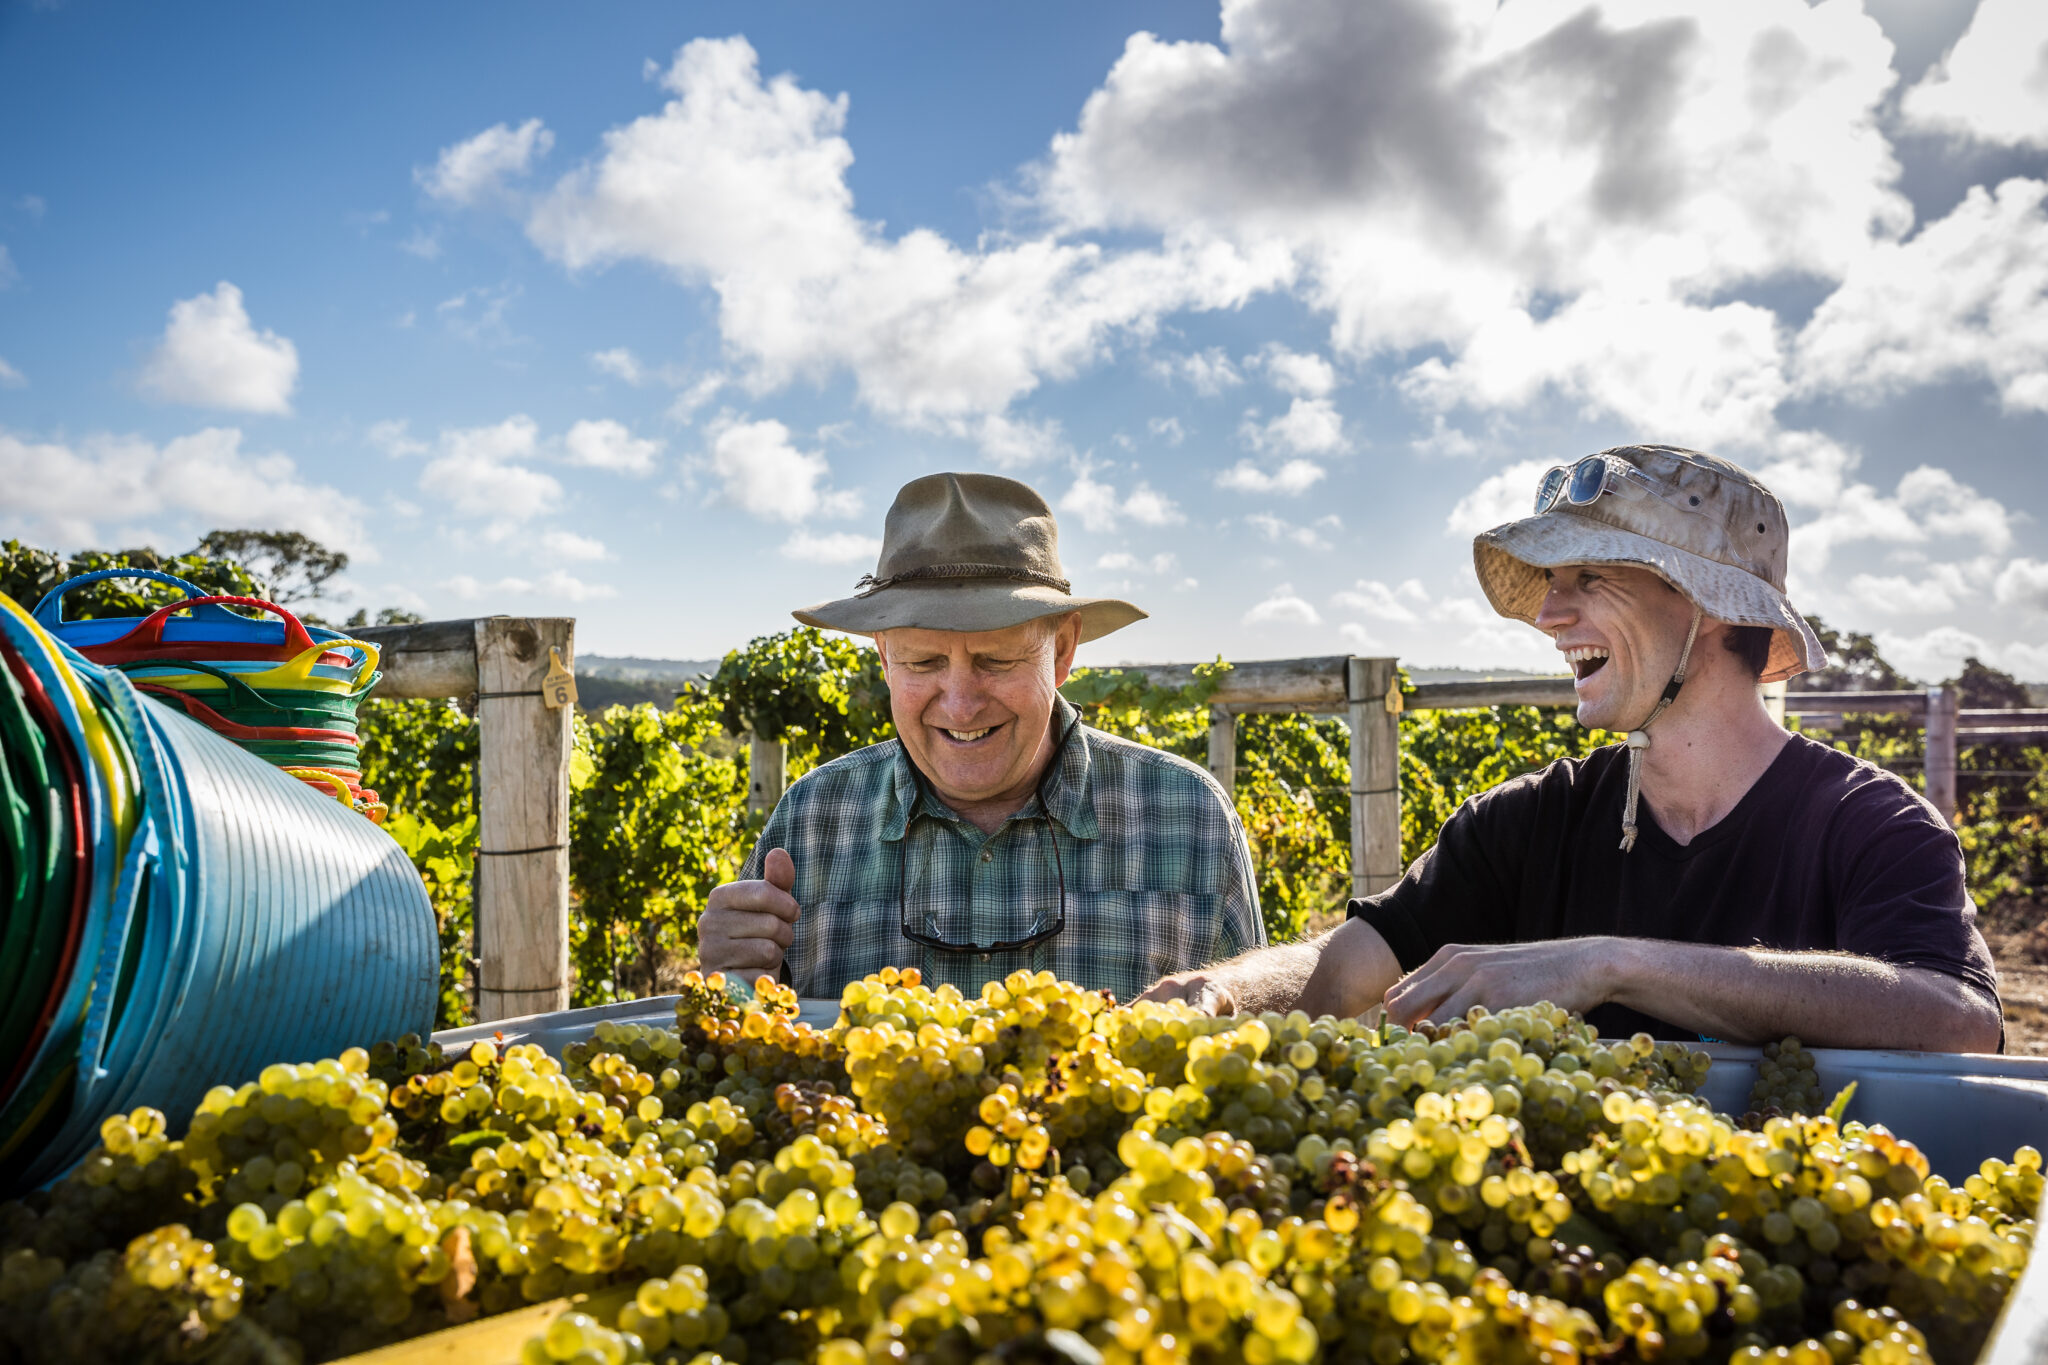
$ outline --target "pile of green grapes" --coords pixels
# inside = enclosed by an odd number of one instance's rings
[[[832,1029],[799,1023],[794,996],[765,980],[740,1004],[719,977],[687,979],[673,1029],[606,1023],[562,1056],[484,1041],[450,1056],[414,1037],[311,1064],[270,1066],[255,1083],[210,1092],[179,1139],[153,1110],[109,1120],[100,1149],[59,1185],[0,1207],[0,1361],[322,1361],[517,1308],[582,1295],[523,1346],[522,1364],[1112,1365],[1691,1360],[1879,1365],[1973,1359],[2027,1259],[2042,1191],[2041,1154],[2027,1147],[1952,1186],[1885,1129],[1772,1107],[1745,1127],[1696,1100],[1707,1055],[1645,1036],[1604,1043],[1577,1017],[1545,1004],[1405,1031],[1300,1014],[1210,1019],[1177,1004],[1124,1006],[1041,974],[1019,973],[971,998],[893,970],[848,986]]]

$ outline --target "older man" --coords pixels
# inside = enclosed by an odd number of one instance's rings
[[[1484,532],[1474,544],[1478,577],[1496,611],[1548,633],[1575,674],[1581,723],[1627,733],[1627,741],[1510,781],[1465,803],[1395,888],[1351,904],[1349,921],[1326,936],[1162,981],[1152,992],[1228,1008],[1286,1008],[1354,1015],[1381,1003],[1402,1024],[1546,999],[1586,1013],[1605,1033],[1752,1041],[1791,1034],[1820,1045],[1987,1052],[2002,1041],[1994,970],[1976,925],[1958,842],[1941,815],[1895,775],[1781,728],[1766,711],[1756,685],[1823,665],[1821,646],[1783,594],[1788,532],[1780,501],[1736,465],[1671,446],[1614,448],[1547,473],[1532,517]]]
[[[1158,977],[1265,943],[1244,830],[1219,784],[1195,764],[1088,728],[1056,690],[1070,672],[1076,648],[1145,616],[1124,601],[1074,597],[1059,563],[1056,521],[1042,497],[1022,483],[992,475],[942,473],[906,484],[888,513],[879,565],[858,595],[793,613],[801,623],[874,637],[884,666],[898,738],[841,757],[804,776],[781,798],[739,880],[714,889],[697,930],[703,966],[748,975],[779,971],[805,996],[836,996],[847,982],[889,966],[918,967],[928,984],[951,983],[968,994],[1023,967],[1130,998]]]

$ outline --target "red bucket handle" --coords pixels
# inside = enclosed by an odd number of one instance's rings
[[[285,644],[294,655],[314,647],[314,642],[298,617],[287,609],[266,600],[240,596],[218,595],[190,598],[158,608],[142,620],[120,640],[108,643],[143,647],[161,644],[164,625],[170,616],[184,610],[202,605],[229,604],[255,608],[279,616],[283,622]]]

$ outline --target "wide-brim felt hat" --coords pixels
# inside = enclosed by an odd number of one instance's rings
[[[1610,449],[1595,456],[1628,465],[1634,472],[1582,506],[1561,498],[1543,512],[1486,531],[1474,539],[1474,569],[1491,604],[1501,615],[1533,624],[1548,591],[1547,570],[1578,564],[1627,564],[1654,571],[1709,616],[1730,624],[1764,626],[1773,632],[1772,646],[1760,681],[1773,682],[1827,666],[1821,641],[1785,595],[1789,527],[1781,501],[1750,474],[1727,460],[1668,445],[1638,445]]]
[[[1001,476],[977,473],[939,473],[915,479],[900,490],[886,517],[882,548],[875,572],[861,578],[856,594],[794,611],[792,616],[806,625],[864,635],[905,628],[968,632],[1002,630],[1049,616],[1079,613],[1083,643],[1145,618],[1148,613],[1121,599],[1076,597],[1059,561],[1057,523],[1047,502],[1027,484]]]

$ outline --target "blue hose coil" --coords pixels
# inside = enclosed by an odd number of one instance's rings
[[[438,932],[426,889],[402,849],[376,825],[172,709],[141,697],[119,671],[94,666],[59,641],[56,654],[2,612],[0,628],[57,698],[58,658],[94,694],[123,745],[139,786],[140,820],[125,848],[116,849],[103,790],[86,793],[94,829],[90,918],[56,1024],[38,1052],[66,1049],[76,1069],[67,1113],[18,1178],[26,1186],[55,1180],[92,1152],[105,1118],[145,1105],[160,1109],[179,1129],[211,1086],[249,1082],[269,1063],[330,1057],[349,1046],[431,1029],[438,986]],[[111,996],[130,943],[140,955],[132,986],[117,1015]],[[64,714],[65,730],[75,733],[76,715]]]

